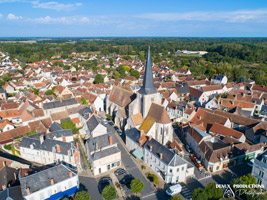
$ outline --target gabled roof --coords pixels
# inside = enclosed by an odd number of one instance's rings
[[[55,184],[62,182],[70,178],[70,172],[72,176],[72,177],[77,175],[76,174],[65,166],[61,164],[57,166],[49,168],[43,171],[24,177],[20,179],[22,195],[25,196],[23,197],[27,196],[27,188],[29,188],[31,194],[35,192],[39,191],[50,186],[51,186],[51,179],[53,179]]]
[[[55,101],[46,103],[45,102],[43,106],[44,110],[52,109],[60,107],[68,106],[72,105],[77,104],[77,102],[75,98],[71,98],[69,99],[65,99],[61,101]]]
[[[112,90],[109,96],[109,100],[118,105],[121,107],[126,107],[128,105],[135,99],[136,95],[132,91],[128,90],[125,89],[120,87],[114,86],[113,86]]]
[[[218,133],[224,135],[231,136],[236,138],[239,139],[243,136],[243,133],[237,131],[224,126],[215,122],[212,126],[209,131],[214,133]]]

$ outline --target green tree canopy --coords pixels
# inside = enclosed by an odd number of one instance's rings
[[[193,189],[192,196],[192,200],[208,200],[208,196],[203,188],[198,188],[194,190]]]
[[[88,103],[83,96],[81,99],[81,104],[88,105]]]
[[[101,74],[97,74],[95,77],[94,83],[96,84],[103,83],[104,83],[104,78]]]
[[[128,66],[124,66],[123,68],[125,69],[123,70],[129,72],[131,68]]]
[[[206,194],[207,194],[209,199],[221,199],[219,198],[223,197],[223,190],[220,188],[216,188],[216,183],[212,182],[210,182],[205,188],[205,190],[204,188]]]
[[[144,183],[139,179],[135,179],[133,180],[132,180],[130,185],[132,192],[137,193],[141,192],[144,188]]]
[[[130,72],[130,75],[138,79],[140,77],[140,73],[136,70],[134,70]]]
[[[107,186],[103,189],[102,194],[103,198],[106,200],[111,200],[116,198],[117,196],[117,192],[114,186],[110,185],[108,186]]]
[[[73,199],[74,200],[90,200],[90,195],[85,191],[80,191],[76,193]]]
[[[183,200],[181,196],[172,196],[170,200]]]
[[[52,95],[56,96],[56,95],[52,90],[48,90],[43,94],[48,95]]]

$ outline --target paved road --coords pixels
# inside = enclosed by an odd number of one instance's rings
[[[130,174],[135,178],[139,178],[144,184],[144,188],[142,192],[141,193],[142,196],[151,195],[149,194],[154,193],[153,189],[150,184],[145,178],[139,169],[131,158],[131,156],[122,144],[119,138],[120,136],[116,133],[114,128],[108,124],[107,123],[108,130],[114,134],[114,143],[115,141],[118,145],[118,147],[121,151],[121,159],[125,167],[129,174]]]
[[[92,200],[101,200],[103,199],[101,195],[98,191],[98,184],[95,178],[91,177],[79,176],[80,185],[81,189],[85,189],[90,195]]]

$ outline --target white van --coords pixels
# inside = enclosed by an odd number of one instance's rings
[[[166,194],[169,196],[175,195],[181,192],[182,188],[183,187],[179,184],[175,184],[177,185],[173,185],[169,187],[166,191]]]

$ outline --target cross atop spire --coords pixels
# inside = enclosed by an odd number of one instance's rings
[[[148,47],[148,51],[146,63],[145,72],[143,82],[143,84],[140,90],[139,89],[139,93],[146,94],[150,94],[157,93],[157,89],[154,86],[153,76],[152,72],[152,68],[150,52],[150,47]]]

